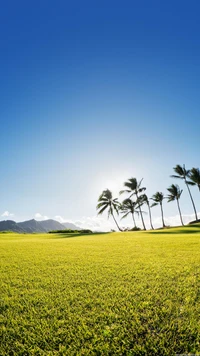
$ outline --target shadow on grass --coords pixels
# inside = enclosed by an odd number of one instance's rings
[[[86,234],[82,233],[53,233],[49,234],[49,238],[54,239],[73,238],[83,236],[88,236],[101,235],[108,234],[111,232],[101,232],[97,233],[84,233]],[[54,236],[51,236],[52,235]]]
[[[200,226],[196,224],[194,225],[180,227],[175,230],[174,231],[174,227],[167,229],[160,229],[155,231],[151,231],[152,234],[189,234],[200,233]]]

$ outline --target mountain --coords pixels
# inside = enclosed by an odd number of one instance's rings
[[[0,221],[0,231],[11,231],[16,232],[23,233],[25,232],[22,227],[18,226],[18,225],[15,221],[9,220],[5,220],[7,221]]]
[[[43,233],[48,232],[54,230],[65,230],[66,228],[75,229],[80,229],[76,225],[69,223],[62,224],[57,221],[51,219],[42,221],[38,221],[34,219],[26,221],[17,223],[15,221],[9,220],[4,221],[0,221],[0,231],[11,231],[21,233]]]
[[[32,219],[32,220],[21,222],[16,224],[26,232],[30,233],[37,232],[46,232],[46,231],[42,226],[40,222],[35,220],[36,219]]]
[[[40,223],[43,229],[45,229],[46,232],[54,230],[63,230],[67,227],[63,226],[65,225],[60,223],[59,222],[52,219],[47,219],[49,220],[40,221]]]

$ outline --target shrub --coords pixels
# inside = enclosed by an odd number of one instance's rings
[[[63,230],[53,230],[48,232],[51,233],[78,233],[82,234],[93,233],[92,231],[88,229],[76,230],[69,229],[65,229]]]
[[[132,227],[134,228],[127,230],[130,231],[140,231],[142,229],[140,228],[136,226],[137,227]]]

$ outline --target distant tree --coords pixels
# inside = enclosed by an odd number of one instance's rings
[[[135,202],[129,198],[126,198],[122,203],[120,209],[122,213],[123,214],[122,219],[126,218],[129,214],[131,214],[134,224],[134,226],[136,229],[135,214],[139,215],[138,209],[138,205],[137,201]]]
[[[151,206],[152,207],[159,205],[160,205],[161,210],[161,214],[163,227],[164,229],[165,225],[164,221],[163,206],[163,201],[165,197],[164,196],[162,192],[157,192],[152,196],[151,200],[155,201],[154,202]]]
[[[144,204],[146,204],[148,208],[149,212],[149,216],[151,229],[154,229],[152,222],[151,209],[150,203],[148,198],[146,194],[143,194],[140,198]]]
[[[195,215],[196,221],[198,218],[197,213],[193,198],[190,190],[189,185],[195,185],[195,183],[188,180],[188,178],[191,179],[190,176],[190,170],[186,170],[185,166],[184,164],[182,168],[180,165],[175,165],[177,166],[173,168],[176,174],[177,175],[171,175],[171,177],[184,180],[185,183],[187,187],[190,197],[193,207]]]
[[[200,190],[200,169],[198,168],[192,168],[190,171],[189,177],[192,182],[199,188],[199,192]]]
[[[121,230],[114,215],[114,211],[118,214],[119,212],[120,204],[117,198],[113,199],[112,194],[112,193],[109,189],[105,189],[99,197],[97,207],[96,207],[98,211],[98,215],[102,214],[105,210],[108,210],[108,217],[109,219],[110,215],[112,216],[114,221],[118,228],[120,232]]]
[[[180,187],[177,185],[172,184],[169,188],[166,189],[168,190],[170,194],[167,196],[168,200],[168,202],[171,202],[176,200],[177,204],[180,217],[180,218],[182,225],[184,225],[183,221],[180,207],[179,200],[183,191],[184,190],[180,190]]]
[[[146,188],[145,187],[141,187],[141,184],[143,179],[138,182],[136,178],[131,178],[129,179],[124,184],[124,186],[129,189],[127,189],[120,191],[120,195],[121,194],[125,193],[123,192],[130,193],[132,194],[128,197],[130,198],[134,195],[136,196],[137,200],[138,201],[139,201],[139,197],[142,192],[146,190]],[[144,230],[146,230],[146,229],[145,225],[141,208],[141,205],[138,206],[142,222]]]

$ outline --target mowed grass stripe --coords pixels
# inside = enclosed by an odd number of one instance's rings
[[[197,228],[188,228],[151,232],[115,233],[84,236],[40,234],[36,235],[0,234],[0,346],[0,355],[174,355],[178,353],[200,353],[200,317],[200,295],[199,291],[200,281],[199,267],[200,263],[200,235]]]

